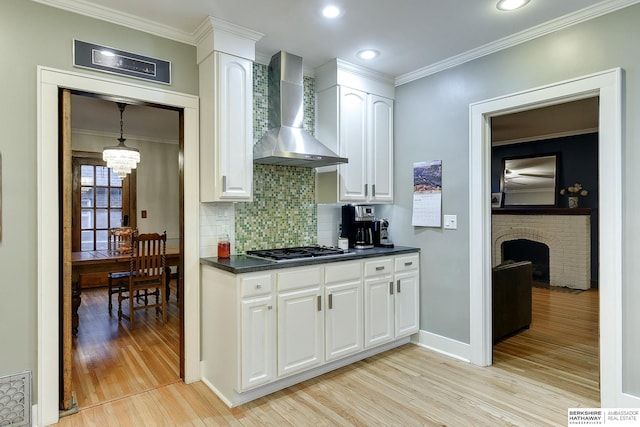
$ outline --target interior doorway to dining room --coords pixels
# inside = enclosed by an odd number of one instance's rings
[[[132,99],[117,99],[127,105],[121,120],[114,100],[87,93],[61,91],[62,109],[60,116],[62,133],[60,153],[62,160],[71,157],[71,172],[63,160],[60,171],[62,216],[63,224],[71,223],[71,233],[61,233],[62,247],[71,247],[71,252],[104,250],[107,246],[108,230],[128,225],[142,233],[167,231],[167,246],[182,248],[184,215],[183,174],[181,158],[183,150],[183,113],[180,109],[148,104]],[[183,300],[179,298],[178,281],[181,268],[173,268],[167,304],[168,322],[163,325],[153,309],[136,312],[136,329],[131,331],[128,320],[119,320],[117,295],[108,294],[106,273],[97,273],[80,277],[74,291],[75,299],[79,299],[77,332],[69,343],[61,341],[61,409],[66,405],[70,412],[181,380],[184,376]],[[123,127],[126,145],[140,149],[141,161],[137,169],[120,180],[101,158],[102,147],[117,145],[117,126]],[[112,297],[115,308],[111,313],[107,307]],[[71,210],[62,200],[71,196]],[[70,314],[60,305],[63,318]],[[66,257],[67,251],[63,251],[61,258]]]

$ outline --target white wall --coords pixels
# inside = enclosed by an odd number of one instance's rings
[[[395,121],[395,204],[391,217],[395,241],[421,248],[421,330],[464,343],[469,343],[470,333],[469,301],[469,208],[468,204],[469,160],[469,104],[618,67],[624,69],[623,181],[627,183],[623,189],[623,235],[630,237],[623,242],[623,390],[640,397],[640,364],[636,363],[640,348],[640,334],[636,333],[640,320],[640,287],[635,285],[640,272],[640,241],[634,237],[640,235],[640,222],[635,219],[640,205],[640,193],[635,190],[635,183],[640,182],[640,142],[640,122],[636,119],[640,111],[640,57],[635,43],[640,37],[640,4],[557,32],[400,86],[396,88]],[[440,159],[443,163],[443,214],[457,214],[458,230],[411,227],[412,185],[411,165],[414,161]],[[606,286],[607,277],[599,277],[600,284]]]

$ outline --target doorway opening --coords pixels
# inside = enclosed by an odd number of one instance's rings
[[[532,167],[518,172],[521,178],[516,189],[520,198],[516,207],[492,208],[492,245],[494,249],[492,266],[502,263],[531,261],[531,272],[528,294],[512,294],[511,306],[529,318],[530,324],[495,342],[493,349],[493,364],[503,369],[520,368],[522,376],[578,395],[587,403],[600,405],[599,373],[599,326],[598,291],[594,289],[585,294],[571,286],[589,287],[591,272],[597,278],[597,213],[598,197],[598,97],[592,97],[546,107],[537,108],[491,118],[492,143],[491,158],[492,192],[502,192],[497,176],[500,172],[504,182],[515,173],[507,168],[505,159],[514,157],[528,159],[552,152],[556,160],[556,170],[552,175],[555,186],[549,205],[539,206],[539,198],[529,197],[540,185],[537,180],[547,176],[545,169]],[[580,181],[590,188],[590,198],[583,201],[583,212],[567,209],[566,200],[559,195],[560,189],[574,184]],[[572,232],[576,222],[586,222],[589,229]],[[494,325],[493,330],[505,328],[508,324]],[[494,315],[493,320],[500,322],[506,319]],[[595,236],[593,242],[586,243],[590,234]],[[505,231],[514,226],[520,231]],[[583,242],[574,237],[584,235]],[[596,262],[590,262],[592,251]],[[552,282],[550,267],[554,268]],[[511,140],[504,140],[507,132]],[[494,282],[491,286],[503,286]]]
[[[181,174],[179,162],[183,138],[180,133],[183,110],[156,106],[130,99],[117,99],[128,106],[123,121],[127,145],[138,149],[142,159],[139,165],[120,180],[101,158],[103,147],[113,145],[118,135],[118,103],[93,94],[72,91],[70,106],[71,122],[72,188],[63,188],[63,193],[72,191],[72,211],[63,208],[63,223],[68,223],[68,214],[72,215],[72,237],[69,243],[64,233],[60,238],[72,247],[73,293],[72,315],[73,335],[70,356],[63,351],[63,366],[70,366],[72,402],[68,402],[68,386],[64,388],[60,406],[70,406],[73,411],[181,380],[183,350],[181,346],[182,303],[179,298],[180,245],[183,208],[179,202],[182,190],[179,186]],[[128,270],[128,264],[108,272],[98,266],[82,266],[81,274],[75,274],[80,259],[88,257],[118,257],[118,253],[108,249],[108,234],[125,226],[139,233],[166,233],[172,264],[166,291],[168,321],[163,325],[155,310],[149,309],[136,313],[136,329],[131,331],[129,322],[119,318],[121,309],[127,315],[127,304],[122,308],[119,291],[112,294],[107,274],[123,274],[121,270]],[[70,145],[63,143],[62,159],[70,154],[64,150]]]
[[[62,247],[60,232],[62,206],[59,201],[60,187],[58,162],[50,160],[59,157],[59,135],[63,130],[59,128],[59,91],[63,88],[119,98],[131,99],[183,109],[183,120],[181,124],[181,133],[184,137],[183,148],[179,161],[182,168],[182,180],[180,187],[188,190],[181,193],[181,203],[184,208],[184,216],[181,224],[188,239],[180,239],[183,268],[179,271],[184,298],[183,320],[184,356],[184,381],[188,383],[199,380],[199,322],[200,308],[199,285],[199,185],[198,166],[199,158],[198,121],[199,113],[197,96],[168,91],[154,87],[114,80],[104,76],[91,75],[39,66],[37,70],[37,186],[37,247],[38,309],[37,326],[38,330],[37,373],[37,425],[48,425],[56,423],[59,418],[59,392],[65,385],[59,375],[62,362],[63,340],[71,341],[71,324],[61,329],[60,324],[67,321],[59,316],[61,303],[71,311],[71,280],[67,280],[61,296],[59,282],[63,276],[71,277],[71,263],[64,264],[59,254]]]
[[[470,105],[471,122],[470,155],[470,249],[472,256],[470,260],[470,310],[471,314],[470,341],[470,359],[472,363],[482,366],[492,365],[493,349],[491,334],[491,281],[492,277],[491,206],[491,130],[490,125],[492,117],[582,99],[599,97],[598,118],[599,122],[598,141],[599,162],[598,187],[614,190],[600,193],[598,200],[599,225],[599,278],[606,277],[608,282],[599,281],[599,305],[600,403],[602,407],[613,406],[623,398],[622,389],[621,341],[613,338],[620,332],[618,327],[621,323],[621,299],[622,279],[621,250],[622,208],[621,204],[622,90],[622,70],[614,69]]]

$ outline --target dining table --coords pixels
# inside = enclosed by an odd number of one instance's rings
[[[78,310],[81,304],[81,276],[87,274],[129,271],[131,253],[120,253],[105,249],[101,250],[72,252],[71,260],[72,268],[72,334],[77,337],[79,322]],[[178,277],[176,287],[178,298],[180,286],[179,280],[180,252],[180,247],[167,246],[165,256],[166,280],[166,299],[169,300],[170,290],[169,285],[171,278],[171,267],[178,267]]]

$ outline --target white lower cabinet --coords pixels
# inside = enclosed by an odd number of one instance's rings
[[[395,278],[394,313],[395,337],[410,335],[419,331],[419,284],[418,255],[409,255],[411,256],[396,257],[395,262]]]
[[[364,263],[365,279],[365,304],[364,308],[365,328],[365,347],[372,347],[419,331],[419,255],[413,255],[384,258],[378,258]]]
[[[363,350],[363,298],[362,263],[358,261],[350,263],[339,263],[327,266],[325,270],[325,361],[331,361]]]
[[[347,364],[405,342],[399,339],[419,331],[419,313],[418,298],[419,286],[418,253],[406,255],[388,256],[240,274],[234,274],[207,265],[202,265],[202,379],[230,406],[248,401],[306,378]]]
[[[309,368],[324,362],[324,317],[321,288],[321,267],[303,268],[291,269],[276,273],[278,294],[278,316],[278,376],[283,377]]]
[[[241,297],[240,306],[240,390],[246,390],[273,381],[276,376],[276,331],[275,327],[276,315],[273,292],[272,274],[259,274],[240,278],[240,291]]]
[[[390,341],[394,338],[394,320],[393,315],[394,311],[393,284],[393,258],[377,258],[370,261],[364,261],[364,273],[365,277],[364,282],[364,335],[365,333],[364,343],[365,347],[369,348]]]
[[[240,389],[244,390],[273,381],[276,372],[275,317],[274,300],[272,295],[251,299],[242,299],[241,304],[241,378]]]

